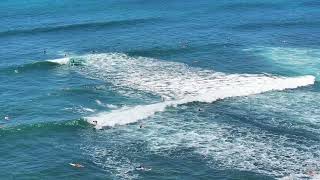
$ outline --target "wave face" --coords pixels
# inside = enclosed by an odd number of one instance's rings
[[[99,113],[96,115],[84,118],[90,123],[96,125],[96,129],[108,126],[122,125],[135,122],[142,119],[149,117],[158,112],[164,111],[166,108],[192,102],[206,102],[210,103],[222,99],[233,97],[244,96],[261,93],[269,91],[291,89],[314,84],[315,78],[312,76],[290,77],[279,77],[267,75],[251,74],[229,74],[196,68],[193,68],[181,63],[163,61],[155,59],[140,57],[130,57],[124,54],[116,53],[110,53],[106,54],[101,54],[87,55],[75,58],[84,63],[79,72],[89,77],[101,79],[110,82],[116,86],[129,88],[158,95],[162,97],[162,102],[146,105],[140,105],[133,107],[127,107],[106,112]]]
[[[84,63],[81,62],[81,60],[67,57],[63,58],[49,60],[41,61],[25,64],[15,66],[11,66],[4,68],[0,69],[0,73],[12,73],[12,72],[16,73],[20,73],[34,70],[38,71],[39,70],[46,70],[55,68],[58,66],[64,65],[73,66],[80,66]]]
[[[0,136],[11,136],[19,132],[20,133],[26,133],[38,131],[54,131],[68,129],[66,130],[73,129],[86,128],[88,125],[88,123],[82,119],[78,119],[74,120],[60,121],[47,122],[43,122],[28,124],[19,124],[11,126],[5,126],[1,127],[0,132]]]

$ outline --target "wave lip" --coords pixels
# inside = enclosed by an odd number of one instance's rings
[[[70,60],[70,58],[61,58],[59,59],[47,60],[47,62],[56,63],[54,64],[64,65],[69,64]]]
[[[6,73],[4,74],[10,73],[8,74],[15,72],[13,73],[18,73],[35,70],[45,70],[49,69],[54,68],[60,65],[66,65],[70,63],[70,59],[66,58],[62,58],[60,59],[48,60],[44,61],[40,61],[27,64],[18,65],[6,67],[7,68],[0,69],[0,73]]]
[[[278,91],[287,89],[291,89],[314,84],[316,78],[310,75],[297,77],[282,77],[263,74],[227,74],[199,68],[190,67],[185,64],[141,57],[132,57],[119,53],[107,53],[103,54],[96,54],[86,55],[73,58],[76,60],[81,60],[82,65],[80,73],[91,78],[95,78],[107,81],[118,87],[130,88],[136,90],[150,93],[161,96],[164,101],[157,103],[146,105],[140,105],[133,107],[128,107],[119,109],[115,109],[109,112],[103,112],[96,115],[84,118],[90,123],[96,125],[97,128],[108,126],[122,125],[135,122],[141,119],[147,118],[158,112],[164,111],[166,108],[196,101],[210,103],[220,99],[257,94],[275,90]],[[65,60],[56,60],[57,63],[65,63]]]
[[[26,64],[16,65],[3,68],[0,68],[0,73],[8,74],[15,73],[20,73],[28,71],[37,70],[46,70],[58,67],[59,66],[65,65],[74,66],[79,66],[83,65],[83,60],[80,58],[74,57],[76,58],[70,57],[65,57],[63,58],[53,59],[41,61],[38,61]]]

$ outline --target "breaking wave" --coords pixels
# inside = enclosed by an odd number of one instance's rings
[[[116,53],[108,53],[104,54],[95,54],[76,57],[78,60],[83,62],[83,66],[79,67],[79,73],[90,77],[104,80],[110,82],[114,85],[120,87],[127,87],[161,96],[162,102],[145,105],[140,105],[132,107],[126,107],[108,112],[104,112],[85,118],[89,123],[93,124],[98,128],[109,126],[122,125],[135,122],[142,119],[148,118],[158,112],[164,111],[168,107],[172,107],[183,104],[193,102],[206,102],[210,103],[218,100],[227,98],[257,94],[269,91],[291,89],[314,84],[315,80],[315,76],[285,77],[273,76],[262,74],[229,74],[196,68],[191,67],[181,63],[164,61],[160,60],[142,57],[131,57],[124,54]],[[66,63],[63,61],[55,61],[59,63]]]

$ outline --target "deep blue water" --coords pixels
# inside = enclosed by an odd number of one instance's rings
[[[94,0],[90,1],[78,0],[59,1],[55,0],[1,0],[0,5],[0,73],[0,179],[276,179],[284,177],[303,179],[317,178],[320,173],[320,87],[319,83],[320,57],[320,3],[315,0],[276,0],[272,1],[252,0],[217,1],[201,0],[197,1],[159,0]],[[85,168],[73,168],[68,163],[81,163]],[[147,170],[136,169],[140,165],[145,166]]]

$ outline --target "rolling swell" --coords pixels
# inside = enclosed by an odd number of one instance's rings
[[[40,131],[50,131],[69,130],[83,128],[87,128],[91,126],[84,120],[82,119],[78,119],[76,120],[65,121],[55,122],[47,122],[31,124],[22,124],[14,126],[4,126],[2,123],[2,128],[0,128],[0,137],[10,135],[17,134],[36,133]]]
[[[269,9],[273,9],[281,7],[281,5],[272,3],[259,2],[251,3],[244,3],[240,2],[242,3],[236,3],[226,4],[219,7],[223,9],[223,11],[228,10],[233,10],[231,11],[240,10],[254,10]]]
[[[139,56],[156,57],[166,55],[173,55],[189,53],[198,52],[202,50],[202,51],[207,49],[209,50],[214,49],[218,49],[227,47],[230,48],[239,46],[238,44],[230,43],[212,43],[203,45],[195,46],[191,46],[187,44],[186,45],[182,44],[180,46],[174,47],[153,47],[148,49],[132,50],[125,53],[131,56]]]
[[[68,58],[62,58],[60,59],[49,60],[43,61],[34,62],[32,63],[19,65],[7,67],[0,69],[0,73],[5,74],[17,73],[21,73],[36,70],[46,70],[53,69],[57,67],[62,65],[79,66],[82,64],[80,59]]]
[[[30,29],[20,29],[4,31],[0,32],[0,37],[13,36],[18,35],[22,35],[33,34],[50,32],[65,31],[69,31],[81,29],[105,28],[112,28],[124,26],[128,26],[141,24],[155,21],[157,19],[155,18],[151,18],[147,19],[141,19],[121,20],[117,21],[97,22],[92,22],[75,24],[63,25],[59,26],[45,27],[41,27]]]
[[[309,7],[313,8],[317,8],[320,7],[320,2],[318,1],[305,1],[307,2],[302,2],[301,5],[304,6],[311,8]]]

